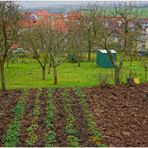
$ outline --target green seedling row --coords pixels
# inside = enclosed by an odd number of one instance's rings
[[[84,93],[81,89],[77,89],[75,93],[76,93],[79,99],[79,102],[82,108],[82,110],[85,114],[86,115],[88,128],[90,132],[92,135],[91,140],[95,142],[95,144],[99,147],[104,147],[105,145],[100,142],[101,140],[101,135],[99,129],[98,129],[95,121],[93,116],[90,112],[86,101],[86,97]]]
[[[75,120],[72,109],[72,102],[70,98],[69,93],[65,91],[63,94],[64,98],[65,96],[65,100],[64,111],[65,111],[67,116],[66,121],[66,134],[68,135],[67,137],[67,141],[69,145],[67,146],[74,147],[78,147],[80,146],[79,141],[79,140],[76,136],[77,132],[75,128],[74,129],[74,124]]]
[[[27,135],[26,143],[30,146],[32,146],[36,143],[38,139],[38,134],[37,136],[36,131],[38,128],[38,120],[40,113],[40,108],[39,110],[40,105],[40,101],[39,98],[41,90],[40,89],[37,93],[35,99],[34,97],[35,102],[34,100],[34,106],[33,110],[30,114],[31,122],[31,126],[30,126],[27,128],[27,132],[28,136]]]
[[[22,93],[18,102],[14,109],[14,113],[15,113],[14,117],[7,130],[3,138],[5,148],[6,147],[15,147],[18,142],[18,138],[20,131],[20,122],[23,117],[24,111],[25,101],[28,95],[28,91],[26,90],[25,89]]]
[[[46,129],[47,133],[45,136],[45,142],[46,142],[45,146],[47,147],[51,147],[55,145],[56,141],[56,134],[53,129],[53,124],[55,112],[55,108],[53,102],[52,104],[52,99],[51,99],[53,92],[53,90],[51,89],[49,89],[46,102],[47,104],[46,110],[47,116],[45,121],[46,125]]]

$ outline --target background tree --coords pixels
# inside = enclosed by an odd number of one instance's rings
[[[63,32],[52,29],[48,29],[48,30],[45,35],[45,44],[47,48],[46,47],[49,56],[50,58],[51,64],[52,62],[53,72],[54,84],[56,85],[58,83],[57,72],[57,67],[64,62],[67,58],[68,57],[62,56],[67,43],[65,39],[65,33]]]
[[[85,41],[84,47],[86,46],[87,51],[88,55],[87,58],[88,56],[88,61],[92,60],[91,59],[91,57],[92,49],[95,48],[96,43],[95,45],[95,43],[98,36],[99,27],[98,23],[98,19],[100,19],[101,12],[101,8],[99,9],[98,10],[97,4],[93,4],[95,5],[88,6],[88,10],[87,14],[83,16],[83,19],[81,25],[82,23],[81,28],[82,33],[83,31],[83,38]]]
[[[14,2],[8,1],[1,1],[0,4],[0,72],[1,86],[3,90],[6,88],[5,83],[4,66],[5,61],[7,56],[7,54],[13,42],[17,40],[18,27],[17,23],[20,18],[21,18],[19,13],[18,10],[18,4],[17,6]]]
[[[118,34],[118,42],[120,42],[121,48],[122,49],[117,51],[119,51],[121,55],[119,61],[116,61],[116,60],[111,52],[111,44],[110,39],[111,35],[109,25],[110,20],[108,20],[102,19],[104,20],[103,22],[105,23],[101,23],[101,28],[100,39],[103,45],[104,49],[106,49],[112,63],[114,67],[115,71],[115,83],[118,84],[120,83],[120,75],[122,66],[128,52],[130,52],[131,48],[131,43],[134,44],[136,44],[136,42],[132,41],[134,35],[135,41],[138,37],[138,34],[135,34],[133,29],[135,29],[137,24],[133,23],[133,20],[136,20],[138,16],[138,7],[137,9],[133,9],[131,5],[126,3],[127,2],[122,2],[115,6],[115,8],[114,17],[118,18],[117,24],[118,22],[118,29],[120,30]],[[134,25],[134,27],[132,28],[131,29],[130,24]]]
[[[67,23],[66,22],[68,29],[67,37],[68,41],[67,45],[69,50],[68,51],[68,56],[72,56],[78,64],[79,68],[80,67],[80,63],[83,58],[83,55],[85,51],[85,45],[84,38],[82,23],[83,25],[84,17],[82,16],[81,16],[77,17],[77,18],[73,20],[74,19],[69,19]]]
[[[20,40],[22,47],[24,44],[24,48],[30,48],[31,51],[32,49],[33,55],[33,56],[37,61],[41,67],[42,71],[42,80],[45,80],[46,74],[46,67],[48,63],[49,59],[48,57],[47,48],[44,40],[46,32],[47,32],[47,27],[46,25],[48,24],[39,24],[41,25],[32,26],[31,28],[27,29],[21,33],[21,36]]]

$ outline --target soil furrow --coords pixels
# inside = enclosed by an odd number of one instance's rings
[[[64,97],[62,95],[63,89],[55,89],[54,93],[53,94],[52,98],[55,108],[56,111],[55,112],[54,126],[54,130],[57,136],[57,142],[56,146],[66,147],[67,144],[66,139],[65,129],[66,123],[66,116],[64,110]]]
[[[90,147],[90,146],[92,147],[97,146],[90,140],[91,138],[91,134],[88,130],[86,117],[83,112],[81,108],[81,105],[79,104],[78,97],[72,89],[70,92],[70,93],[72,101],[73,107],[72,105],[73,112],[74,118],[75,116],[75,121],[74,125],[78,133],[77,132],[77,136],[80,140],[80,145],[83,147]]]
[[[28,92],[28,98],[27,98],[25,107],[24,111],[24,115],[22,120],[20,124],[20,128],[19,143],[17,144],[17,148],[18,146],[21,147],[26,147],[28,146],[26,142],[27,136],[27,129],[31,124],[31,119],[30,114],[33,110],[34,104],[34,99],[36,95],[36,91],[34,89],[30,89]]]
[[[46,126],[45,121],[47,113],[46,114],[46,109],[47,105],[46,107],[46,102],[48,91],[47,89],[42,89],[42,91],[39,98],[40,102],[40,114],[38,120],[38,128],[36,132],[38,136],[38,140],[35,146],[40,147],[44,147],[45,145],[45,134],[47,133],[46,128]]]
[[[17,90],[13,91],[9,91],[4,93],[6,94],[2,94],[0,97],[0,101],[1,99],[0,104],[0,144],[1,148],[3,146],[3,142],[2,140],[6,130],[7,130],[8,127],[10,123],[14,116],[14,114],[13,110],[15,107],[18,101],[21,94],[21,91],[20,90]]]

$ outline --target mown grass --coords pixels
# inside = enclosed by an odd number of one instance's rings
[[[26,58],[27,59],[24,59],[25,63],[23,63],[19,62],[14,64],[10,63],[8,69],[5,65],[5,73],[6,85],[8,89],[17,88],[31,88],[52,87],[73,87],[80,86],[78,87],[92,86],[96,85],[99,83],[97,78],[100,73],[109,74],[110,76],[109,81],[110,85],[114,83],[114,69],[110,68],[108,69],[102,68],[97,66],[95,60],[91,62],[82,62],[80,67],[79,68],[77,63],[70,63],[66,62],[62,64],[57,68],[58,76],[58,85],[53,85],[53,72],[51,67],[51,72],[49,75],[46,70],[46,80],[42,80],[41,77],[42,72],[39,64],[34,60]],[[133,61],[132,68],[132,72],[136,75],[134,76],[139,77],[141,82],[144,82],[144,68],[140,66],[140,61]],[[125,83],[129,72],[129,61],[125,61],[122,71],[121,76],[121,81]]]
[[[137,9],[138,14],[139,12],[139,17],[145,18],[148,17],[148,8],[146,7],[144,8],[131,8],[136,10]],[[105,9],[106,11],[105,10],[105,15],[108,16],[114,15],[115,11],[115,9],[113,8],[109,8]],[[88,10],[84,11],[82,11],[82,14],[87,15],[88,14]]]

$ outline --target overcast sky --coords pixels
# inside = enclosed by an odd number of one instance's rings
[[[43,1],[45,0],[39,1],[31,1],[28,0],[24,1],[17,1],[18,4],[19,2],[19,6],[20,4],[23,8],[27,9],[32,8],[37,8],[50,7],[54,7],[64,5],[64,8],[66,4],[67,8],[69,6],[73,6],[75,5],[83,7],[83,6],[87,6],[88,4],[95,3],[97,2],[101,7],[101,5],[103,6],[107,4],[110,6],[118,0],[113,1],[113,0],[103,2],[105,1],[102,1],[94,0],[88,1],[90,0],[86,1],[85,0],[79,1],[73,1],[75,0],[69,1],[55,1],[57,0],[53,1]],[[142,5],[146,3],[148,4],[148,2],[144,1],[136,1],[136,3],[140,3],[137,5]],[[133,0],[133,4],[135,3]],[[126,0],[122,0],[124,1]]]
[[[82,5],[86,5],[90,3],[95,3],[95,1],[91,2],[93,1],[65,1],[61,2],[57,1],[41,1],[43,2],[39,1],[19,1],[18,3],[25,8],[35,8],[44,7],[53,6],[53,7],[57,5],[63,5],[61,4],[68,5],[78,5],[78,4]]]

